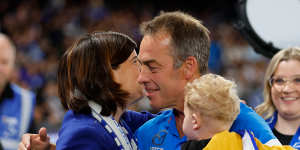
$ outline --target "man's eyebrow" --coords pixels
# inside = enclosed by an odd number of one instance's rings
[[[138,60],[140,63],[145,65],[148,66],[152,63],[157,64],[155,65],[163,66],[157,62],[157,61],[153,59],[142,61],[139,59]]]

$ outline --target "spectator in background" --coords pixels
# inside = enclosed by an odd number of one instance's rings
[[[4,149],[5,150],[14,150],[18,148],[18,144],[20,140],[22,135],[26,132],[28,132],[29,127],[32,121],[35,102],[35,95],[31,92],[20,87],[10,81],[10,77],[11,77],[14,69],[16,53],[16,50],[11,40],[4,34],[0,33],[0,94],[0,141]]]
[[[289,144],[295,148],[300,150],[300,47],[292,47],[279,51],[271,60],[265,74],[264,83],[264,102],[256,108],[257,113],[264,117],[267,121],[272,129],[275,136],[279,139],[281,143],[287,145]]]
[[[183,124],[183,131],[190,140],[182,145],[181,150],[188,150],[210,149],[217,150],[243,150],[256,147],[259,149],[284,149],[292,149],[290,146],[278,146],[270,147],[262,144],[259,140],[255,138],[251,131],[245,130],[241,130],[237,132],[229,132],[230,128],[240,111],[240,106],[239,97],[238,97],[235,83],[215,74],[206,74],[188,84],[185,88],[185,97],[184,110],[185,118]]]

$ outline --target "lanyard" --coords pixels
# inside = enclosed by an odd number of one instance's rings
[[[296,149],[300,150],[300,127],[298,127],[298,129],[296,133],[293,137],[290,143],[291,146]]]
[[[297,131],[295,135],[293,137],[290,143],[291,146],[296,149],[300,150],[300,126],[299,126]],[[271,129],[274,129],[275,125],[277,121],[277,112],[275,112],[272,117],[266,120],[269,125]]]
[[[137,150],[136,142],[133,139],[129,140],[127,136],[124,134],[128,133],[124,127],[120,126],[122,125],[118,123],[117,122],[112,116],[108,116],[108,117],[100,115],[102,108],[100,105],[92,101],[89,101],[88,103],[92,111],[92,114],[94,118],[98,120],[101,125],[108,131],[115,141],[118,146],[119,146],[120,150]],[[124,128],[125,129],[125,133],[124,130]]]

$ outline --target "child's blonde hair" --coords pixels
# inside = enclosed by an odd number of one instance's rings
[[[240,103],[239,98],[237,94],[236,88],[236,84],[232,81],[226,79],[218,75],[212,74],[206,74],[197,79],[192,82],[187,84],[185,88],[185,106],[194,112],[199,113],[204,116],[207,116],[211,118],[230,123],[232,123],[240,112]]]

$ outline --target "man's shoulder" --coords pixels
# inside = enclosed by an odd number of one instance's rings
[[[157,116],[151,119],[141,126],[139,130],[142,129],[156,128],[160,125],[166,123],[164,122],[168,121],[168,118],[173,115],[173,111],[172,109],[168,109],[168,110],[161,111]]]
[[[143,120],[147,119],[145,120],[150,120],[152,118],[156,117],[157,115],[151,113],[146,111],[140,112],[138,112],[130,110],[126,110],[121,117],[123,119],[127,121],[136,121]]]

